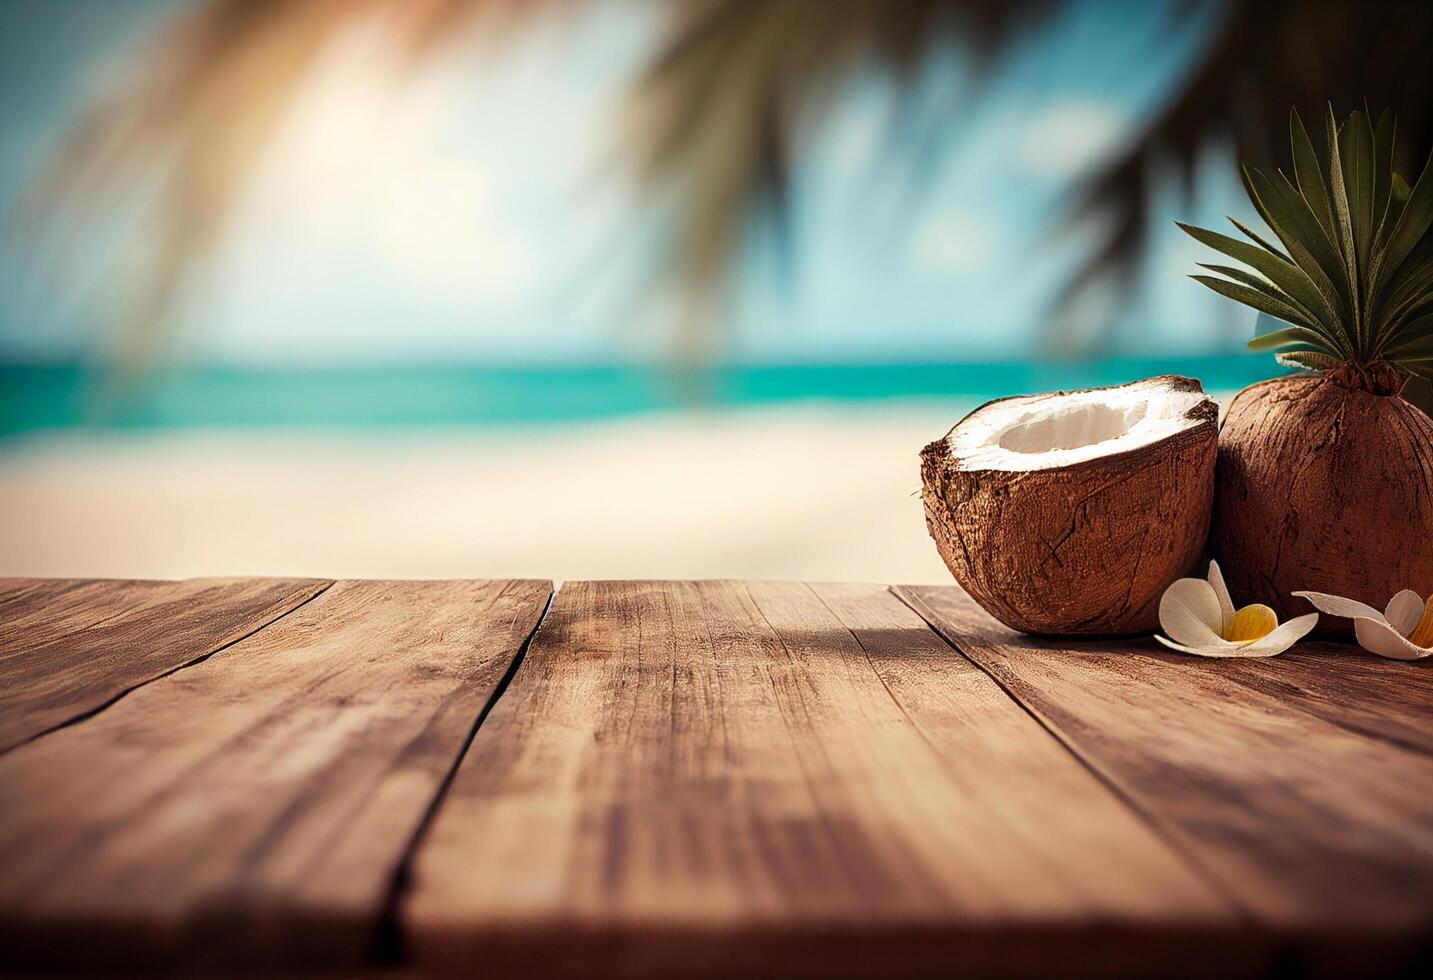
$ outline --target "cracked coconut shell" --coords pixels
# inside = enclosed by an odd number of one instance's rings
[[[1208,532],[1214,485],[1218,410],[1195,379],[1167,376],[1115,387],[995,400],[976,410],[921,453],[924,504],[928,528],[945,563],[961,586],[987,611],[1014,630],[1047,635],[1114,635],[1144,632],[1156,627],[1159,598],[1167,586],[1188,572],[1202,553]]]

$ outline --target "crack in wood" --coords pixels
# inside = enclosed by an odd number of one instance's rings
[[[397,965],[411,962],[398,916],[398,908],[411,882],[412,862],[441,806],[464,759],[486,720],[504,695],[524,662],[528,651],[547,620],[559,588],[555,585],[535,623],[522,642],[498,684],[477,715],[468,734],[406,845],[387,889],[374,939],[367,958],[376,965]]]

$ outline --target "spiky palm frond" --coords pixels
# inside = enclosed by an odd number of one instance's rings
[[[1419,0],[1386,0],[1375,7],[1342,0],[1238,0],[1211,4],[1205,0],[1185,0],[1176,6],[1172,29],[1216,7],[1215,30],[1186,78],[1180,80],[1167,101],[1153,112],[1136,138],[1095,172],[1076,193],[1069,221],[1101,226],[1104,234],[1071,278],[1058,306],[1105,280],[1131,280],[1147,244],[1153,195],[1167,176],[1181,182],[1186,196],[1191,195],[1202,149],[1228,139],[1236,158],[1267,168],[1273,165],[1281,140],[1270,137],[1283,129],[1290,105],[1313,110],[1330,101],[1345,106],[1368,104],[1390,107],[1401,118],[1399,169],[1408,170],[1433,149],[1433,58],[1433,5]]]
[[[1180,223],[1193,238],[1253,270],[1210,264],[1202,266],[1218,275],[1192,277],[1221,294],[1285,322],[1289,326],[1254,338],[1251,349],[1284,351],[1279,358],[1296,366],[1327,370],[1345,366],[1377,385],[1377,374],[1390,365],[1398,374],[1433,379],[1433,170],[1433,157],[1410,188],[1394,169],[1397,124],[1388,110],[1374,123],[1367,111],[1355,111],[1339,126],[1331,105],[1324,118],[1325,152],[1321,160],[1296,109],[1289,114],[1293,177],[1278,169],[1271,175],[1251,166],[1243,169],[1246,189],[1255,208],[1282,245],[1282,249],[1233,221],[1250,242]]]
[[[887,67],[895,81],[908,89],[925,54],[959,44],[989,63],[1014,39],[1045,23],[1060,5],[1022,0],[860,0],[835,4],[789,3],[806,16],[809,45],[781,65],[779,44],[768,56],[771,70],[739,73],[738,67],[762,64],[744,54],[780,29],[785,3],[751,3],[746,0],[697,0],[674,6],[674,25],[647,90],[671,84],[661,111],[646,117],[638,148],[646,176],[679,181],[689,191],[671,260],[686,283],[707,284],[723,273],[753,219],[781,216],[800,123],[827,99],[835,82],[866,56]],[[1210,22],[1215,27],[1189,72],[1130,142],[1075,189],[1068,220],[1104,229],[1054,305],[1059,310],[1104,281],[1129,283],[1147,243],[1151,210],[1163,171],[1171,167],[1189,191],[1203,148],[1229,138],[1239,158],[1267,165],[1276,148],[1267,135],[1281,126],[1290,105],[1357,104],[1365,98],[1398,111],[1403,119],[1402,149],[1420,161],[1433,142],[1433,5],[1421,0],[1386,0],[1374,15],[1362,5],[1344,0],[1173,0],[1168,11],[1171,32]],[[954,126],[964,103],[952,103],[934,120],[912,119],[910,125]],[[830,15],[840,23],[818,23]]]

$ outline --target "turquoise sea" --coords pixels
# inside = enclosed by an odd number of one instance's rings
[[[554,422],[615,417],[682,408],[748,406],[806,401],[873,402],[904,398],[948,397],[977,402],[1008,395],[1115,384],[1168,372],[1199,378],[1208,390],[1232,390],[1281,372],[1268,356],[1233,355],[1186,358],[975,364],[850,364],[755,366],[730,365],[691,371],[649,366],[535,367],[415,366],[306,369],[184,368],[126,382],[105,371],[77,366],[0,365],[0,436],[76,427],[119,429],[187,427],[314,426],[348,428]]]

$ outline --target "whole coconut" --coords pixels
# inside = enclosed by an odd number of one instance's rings
[[[1157,625],[1158,600],[1169,584],[1189,571],[1205,547],[1212,503],[1217,433],[1217,406],[1192,379],[1169,376],[1112,388],[997,400],[979,408],[922,451],[923,496],[928,529],[952,575],[983,608],[1014,630],[1049,635],[1116,635],[1148,631]]]
[[[1230,404],[1219,439],[1216,497],[1210,545],[1237,603],[1266,603],[1283,618],[1310,611],[1305,601],[1289,595],[1294,590],[1319,591],[1356,599],[1381,610],[1398,591],[1411,588],[1426,597],[1433,592],[1433,419],[1397,395],[1398,376],[1349,369],[1313,376],[1288,377],[1257,384],[1240,392]],[[1326,618],[1319,626],[1324,633],[1348,633],[1348,622]]]

